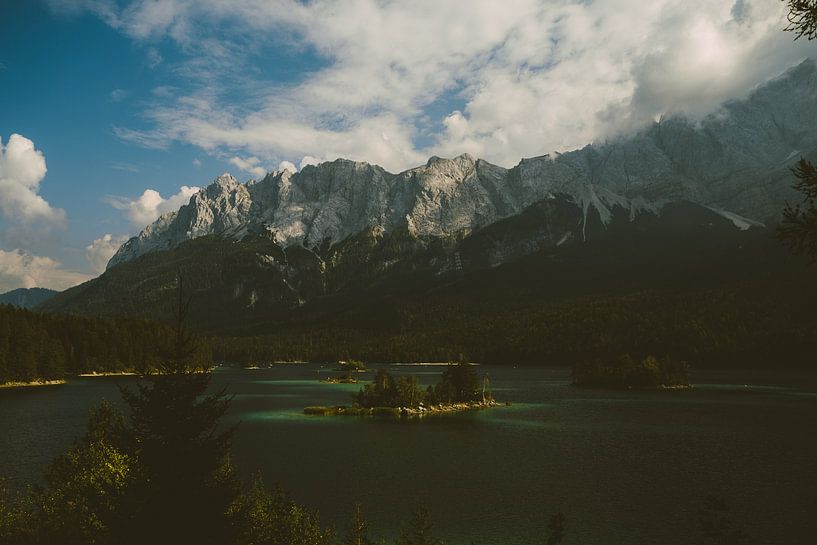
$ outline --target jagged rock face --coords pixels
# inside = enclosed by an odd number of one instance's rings
[[[240,183],[228,174],[222,175],[177,211],[163,216],[123,245],[109,263],[110,267],[152,251],[174,248],[186,240],[210,234],[236,239],[265,232],[280,246],[303,245],[309,248],[328,248],[361,233],[382,234],[404,229],[418,239],[460,237],[519,213],[532,204],[558,194],[569,197],[582,211],[585,225],[589,213],[597,214],[604,224],[612,220],[614,208],[625,208],[633,219],[642,212],[658,213],[665,203],[682,199],[710,207],[742,227],[777,217],[785,202],[795,199],[789,168],[800,156],[817,156],[817,66],[810,59],[752,93],[747,99],[725,104],[720,112],[697,123],[677,116],[661,121],[632,136],[557,155],[525,159],[510,170],[464,155],[451,159],[432,158],[425,165],[394,175],[375,165],[341,159],[305,168],[299,173],[273,172],[259,182]]]

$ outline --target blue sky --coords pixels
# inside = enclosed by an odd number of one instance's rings
[[[243,181],[289,164],[291,168],[340,156],[377,163],[394,172],[424,162],[429,155],[451,156],[464,152],[510,167],[524,157],[567,150],[636,130],[660,115],[679,113],[698,117],[714,111],[723,100],[740,96],[809,55],[814,44],[795,43],[781,30],[784,5],[776,0],[658,0],[648,5],[632,0],[508,0],[384,2],[373,0],[35,0],[3,3],[0,19],[0,260],[0,291],[37,285],[62,289],[99,273],[117,245],[163,213],[178,207],[198,188],[227,170]]]

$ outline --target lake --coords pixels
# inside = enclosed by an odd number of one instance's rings
[[[317,382],[331,371],[313,364],[294,364],[259,370],[217,369],[212,386],[226,387],[234,397],[225,424],[238,424],[234,446],[235,464],[247,477],[260,470],[268,482],[280,482],[299,501],[320,511],[323,522],[344,527],[354,500],[362,503],[376,537],[393,537],[419,501],[430,509],[439,535],[449,544],[537,544],[543,541],[549,515],[562,511],[569,527],[565,544],[688,545],[699,541],[697,510],[709,494],[726,500],[734,523],[759,543],[812,545],[817,529],[817,375],[790,372],[781,377],[755,371],[705,372],[693,376],[695,390],[654,392],[585,390],[571,387],[567,368],[478,367],[480,373],[490,375],[494,396],[513,405],[486,410],[406,420],[379,417],[326,417],[302,415],[304,405],[348,404],[358,385],[330,385]],[[119,403],[117,385],[133,384],[134,377],[93,377],[72,379],[67,385],[0,390],[0,472],[14,487],[39,480],[49,461],[84,430],[88,410],[104,398]],[[389,366],[391,372],[417,375],[426,384],[437,381],[441,367]]]

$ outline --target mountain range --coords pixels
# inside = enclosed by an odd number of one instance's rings
[[[54,296],[58,291],[42,288],[20,288],[1,294],[0,295],[0,304],[2,304],[29,309],[37,306]]]
[[[100,315],[168,316],[166,301],[180,271],[200,308],[193,318],[200,330],[224,334],[264,334],[299,323],[306,328],[337,322],[339,316],[380,316],[383,307],[414,298],[443,297],[460,290],[462,297],[481,297],[503,289],[485,280],[527,284],[546,301],[602,290],[642,289],[743,280],[754,274],[767,274],[784,255],[771,240],[773,226],[786,202],[797,200],[790,168],[800,157],[817,158],[817,64],[808,60],[700,121],[678,116],[662,119],[634,134],[590,145],[575,151],[524,159],[510,170],[464,154],[450,159],[433,157],[424,165],[395,174],[375,165],[341,159],[303,168],[299,173],[283,170],[242,184],[228,173],[218,177],[178,210],[165,214],[119,248],[102,276],[59,294],[39,307],[44,310]],[[463,285],[481,286],[469,292]]]

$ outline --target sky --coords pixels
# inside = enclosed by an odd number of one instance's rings
[[[785,33],[785,4],[777,0],[379,0],[0,0],[0,293],[20,287],[66,288],[100,274],[119,245],[165,212],[175,210],[218,175],[229,171],[241,180],[264,177],[265,172],[344,157],[379,164],[394,173],[424,163],[430,155],[455,156],[465,152],[509,168],[521,159],[625,136],[666,115],[705,116],[726,100],[738,98],[814,53],[813,45]]]

